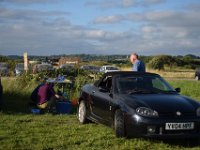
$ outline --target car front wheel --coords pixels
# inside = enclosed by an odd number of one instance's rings
[[[119,110],[116,110],[114,117],[114,126],[116,137],[126,137],[125,129],[124,116],[121,110],[117,109]]]
[[[199,80],[199,76],[197,76],[194,78],[198,81]]]
[[[81,100],[78,108],[78,116],[79,122],[83,124],[87,123],[86,113],[87,115],[86,111],[87,113],[85,101],[82,100],[82,102]]]

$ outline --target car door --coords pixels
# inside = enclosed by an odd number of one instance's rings
[[[92,101],[93,107],[92,111],[95,116],[97,119],[101,119],[103,121],[109,121],[111,113],[110,108],[110,103],[111,99],[110,92],[112,84],[112,78],[110,77],[105,77],[99,84],[95,89],[93,92],[92,97]]]

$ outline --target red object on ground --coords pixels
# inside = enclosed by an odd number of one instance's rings
[[[71,102],[71,103],[73,106],[77,106],[78,104],[78,103],[77,99],[73,99]]]

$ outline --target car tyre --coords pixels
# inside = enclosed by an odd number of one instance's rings
[[[115,111],[114,120],[114,128],[116,136],[117,137],[126,137],[125,128],[124,116],[121,110],[119,110],[119,109]]]
[[[198,75],[194,78],[198,81],[199,80],[199,76]]]
[[[82,102],[81,100],[78,108],[78,118],[80,123],[83,124],[87,123],[88,121],[87,116],[86,118],[87,114],[87,110],[86,106],[85,101],[82,100]]]

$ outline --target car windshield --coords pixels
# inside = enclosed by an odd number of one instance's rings
[[[40,64],[39,69],[44,70],[52,69],[52,66],[50,65],[41,65]]]
[[[16,68],[23,69],[24,68],[24,64],[18,64],[17,63]]]
[[[106,67],[107,70],[118,70],[118,68],[114,67]]]
[[[143,76],[137,76],[130,75],[126,76],[120,76],[116,78],[116,82],[117,92],[121,94],[141,94],[160,93],[170,94],[171,93],[176,93],[176,91],[162,78],[158,76],[149,76],[151,75]]]
[[[4,63],[0,63],[0,68],[8,68],[8,64]]]
[[[61,65],[60,68],[72,68],[74,66],[69,64],[63,64],[65,65]]]

